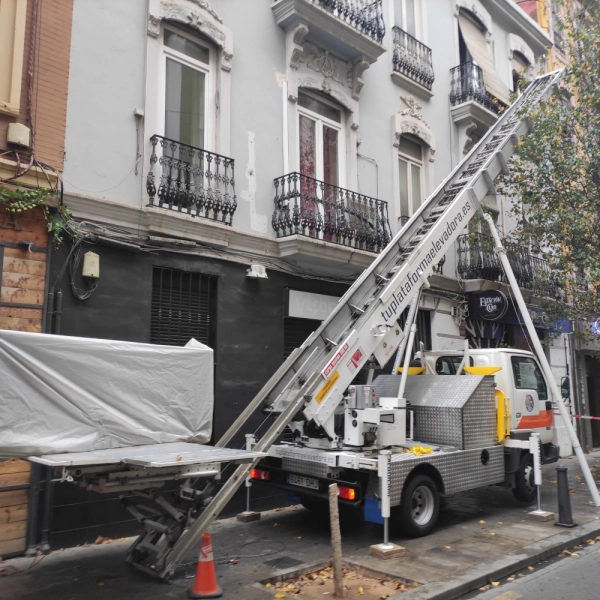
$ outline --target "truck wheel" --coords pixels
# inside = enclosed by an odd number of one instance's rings
[[[439,515],[440,505],[439,493],[436,484],[428,475],[418,475],[409,481],[404,488],[401,505],[396,512],[395,521],[405,533],[413,537],[421,537],[429,534],[435,526]]]
[[[533,457],[529,454],[516,473],[516,484],[512,491],[515,498],[519,501],[529,503],[533,502],[536,497],[536,487],[534,483],[534,476]]]

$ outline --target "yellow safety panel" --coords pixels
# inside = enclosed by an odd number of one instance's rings
[[[340,377],[339,371],[334,371],[321,390],[316,394],[315,400],[320,404],[326,396],[327,396],[334,386],[336,382]]]
[[[483,376],[492,375],[501,370],[502,367],[492,366],[464,366],[464,370],[470,374]]]
[[[408,375],[418,375],[422,374],[426,371],[426,367],[409,367],[408,370]],[[401,374],[403,371],[403,367],[398,367],[397,369]]]
[[[498,441],[501,442],[506,438],[510,436],[510,399],[506,396],[502,390],[496,388],[495,392],[497,408],[497,431]]]

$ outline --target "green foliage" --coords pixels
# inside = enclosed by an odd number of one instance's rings
[[[517,154],[512,158],[510,173],[502,178],[498,191],[521,201],[515,203],[513,214],[519,224],[512,235],[518,243],[529,245],[544,252],[550,264],[552,280],[559,285],[564,300],[563,315],[588,321],[600,316],[600,5],[597,0],[582,0],[576,14],[571,1],[563,6],[564,21],[558,25],[566,37],[569,59],[568,68],[563,78],[560,93],[554,95],[530,116],[534,130],[520,140]]]
[[[72,216],[70,210],[64,206],[60,206],[55,209],[50,209],[46,201],[49,195],[53,195],[50,190],[42,188],[36,188],[32,189],[18,186],[13,188],[0,187],[0,204],[4,206],[9,212],[16,213],[20,213],[28,210],[32,210],[39,206],[42,208],[48,225],[48,231],[51,233],[53,241],[58,244],[63,243],[65,231],[72,233]]]

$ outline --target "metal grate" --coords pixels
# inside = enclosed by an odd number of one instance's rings
[[[291,354],[293,350],[301,346],[304,341],[321,325],[321,321],[317,320],[291,317],[284,318],[284,358],[286,358]]]
[[[214,348],[216,277],[166,268],[154,267],[153,274],[150,343],[183,346],[192,338]]]

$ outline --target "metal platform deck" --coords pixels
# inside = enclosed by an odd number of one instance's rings
[[[185,442],[170,443],[98,450],[93,451],[74,453],[54,454],[27,457],[29,461],[56,468],[65,467],[83,467],[99,465],[128,465],[139,468],[166,468],[176,466],[197,465],[227,462],[240,464],[247,463],[266,455],[266,453],[236,449],[224,448]]]

